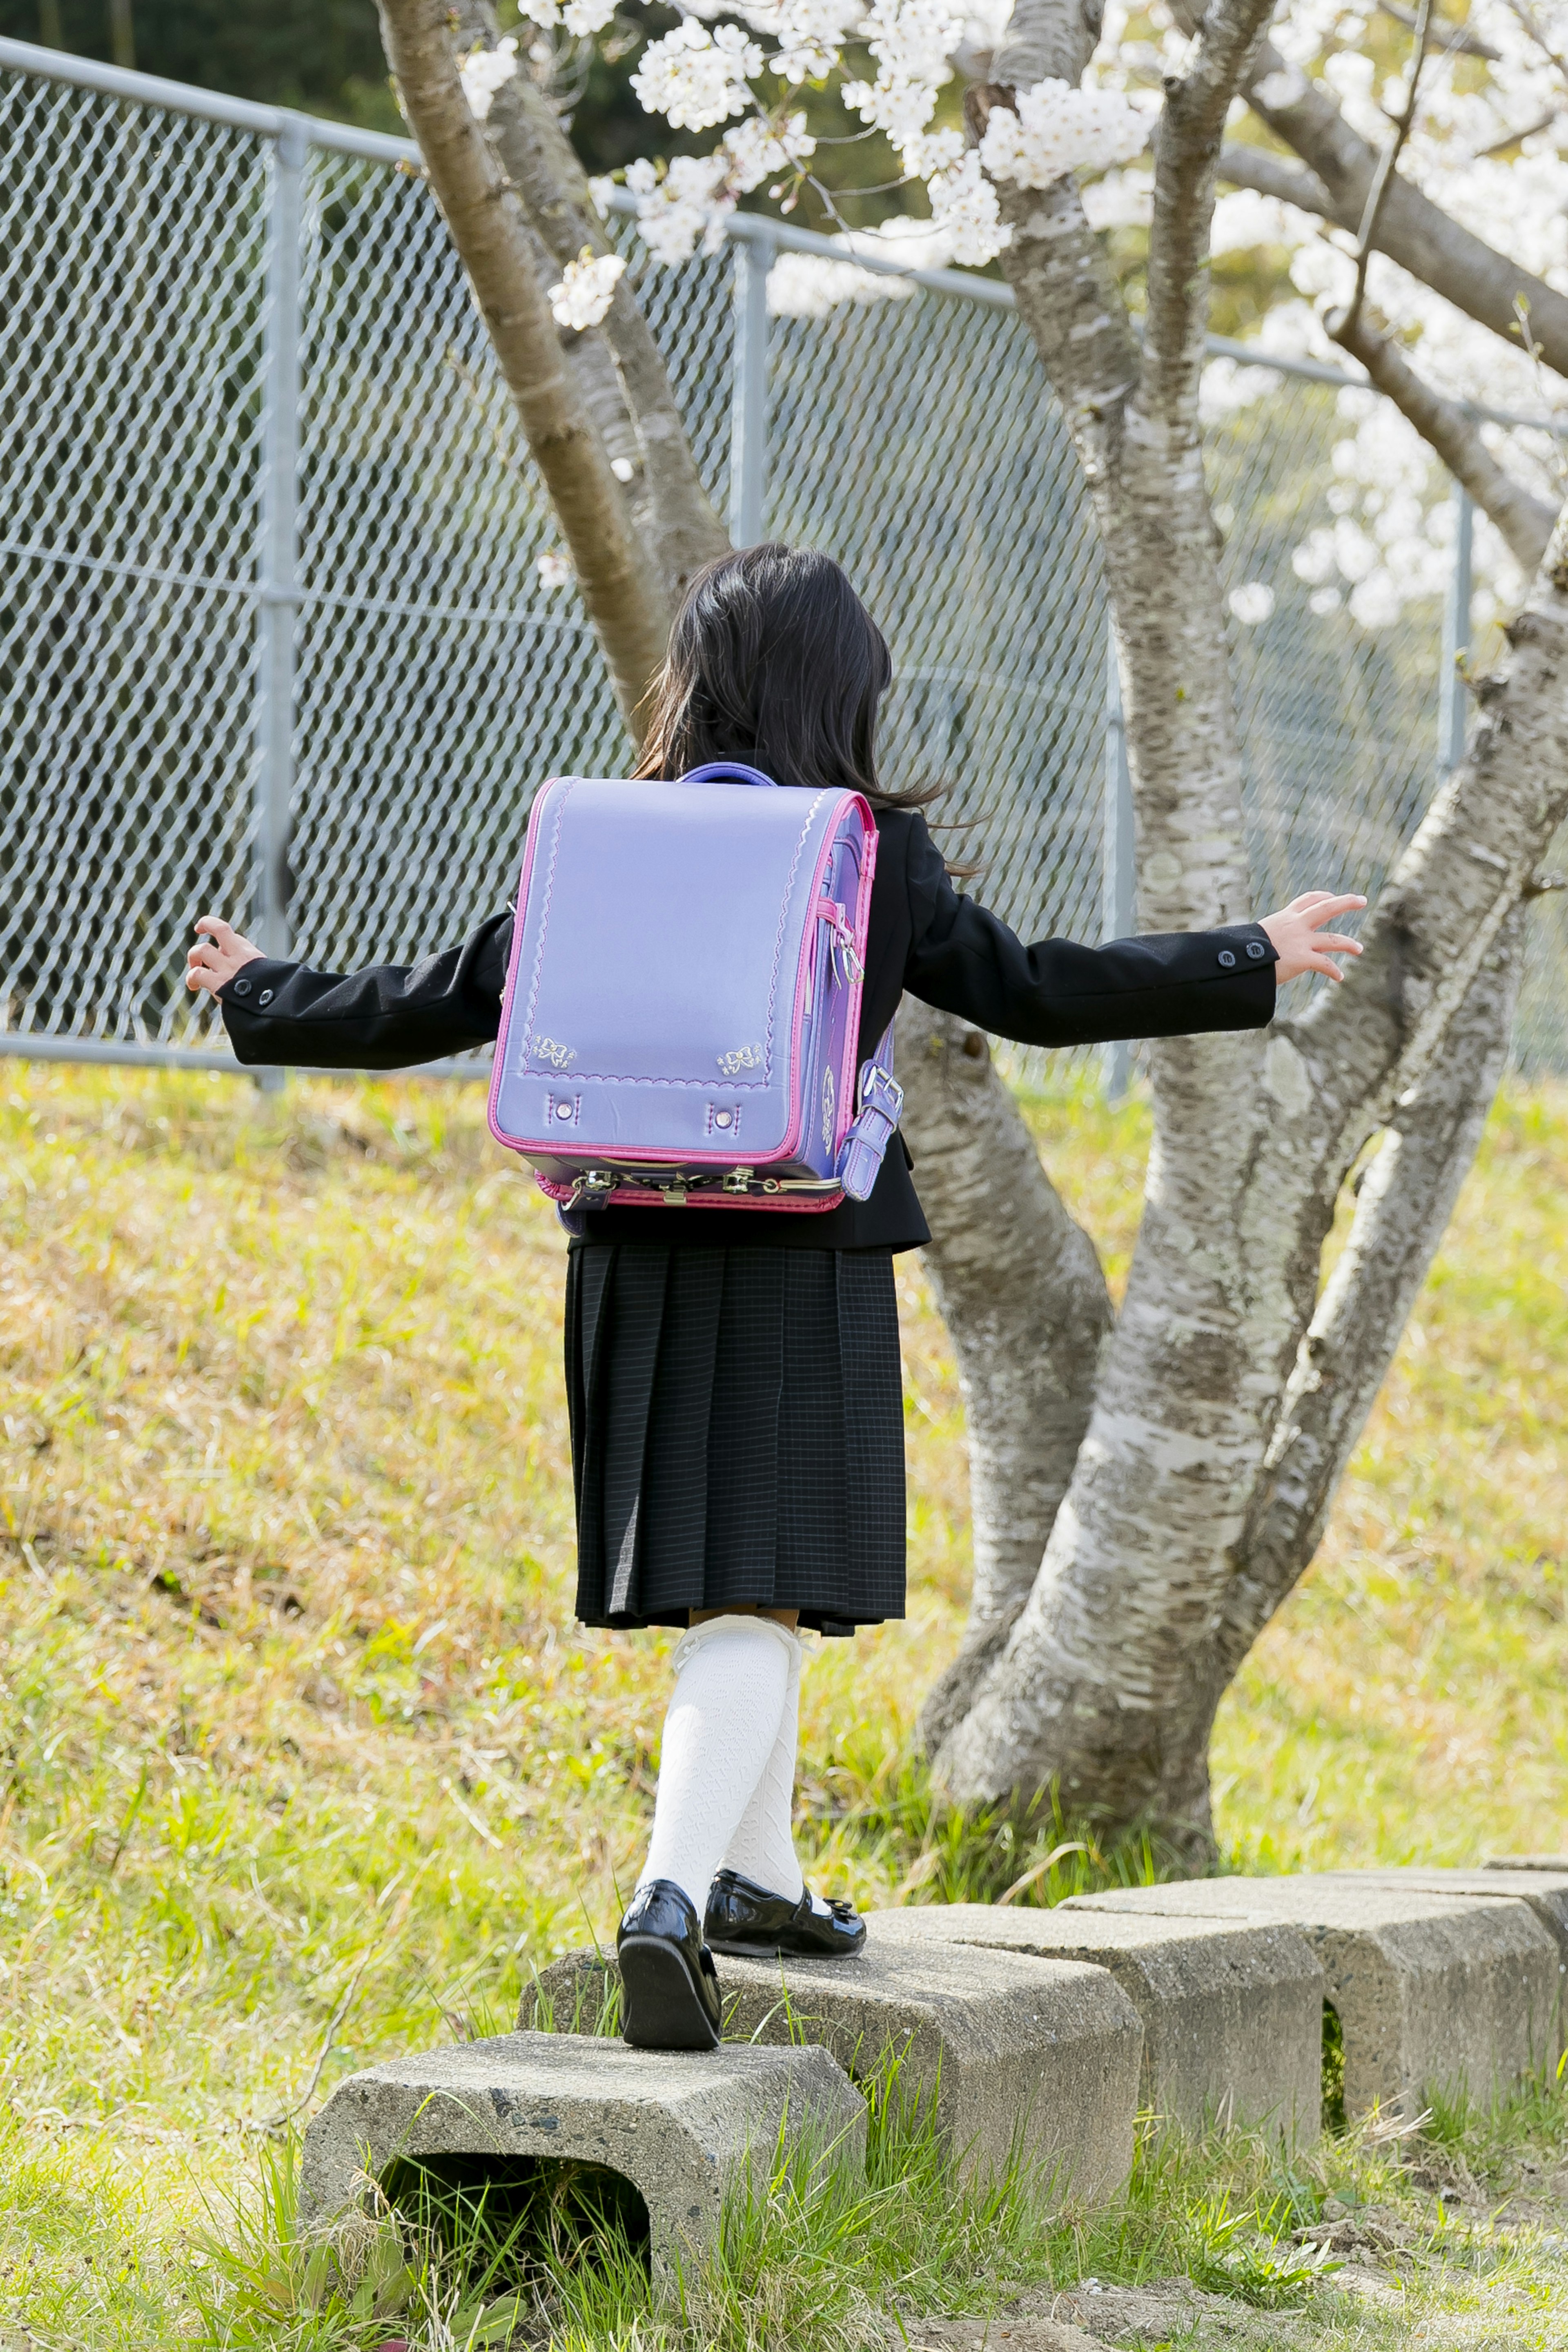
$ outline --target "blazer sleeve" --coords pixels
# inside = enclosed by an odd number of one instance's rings
[[[300,963],[264,958],[250,961],[217,992],[225,1024],[238,1061],[310,1067],[395,1069],[468,1049],[497,1036],[511,942],[512,915],[509,912],[490,918],[463,941],[409,966],[380,965],[345,976],[320,971]]]
[[[1026,1045],[1061,1046],[1264,1026],[1275,1013],[1277,950],[1260,927],[1253,922],[1202,932],[1142,936],[1089,947],[1053,939],[1027,946],[998,918],[952,889],[939,851],[922,822],[910,838],[908,867],[912,935],[904,983],[916,997],[994,1034]]]

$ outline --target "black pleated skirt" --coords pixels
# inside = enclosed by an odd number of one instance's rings
[[[574,1242],[569,1252],[564,1349],[578,1528],[578,1618],[589,1626],[686,1625],[689,1611],[752,1603],[799,1611],[801,1623],[835,1635],[905,1613],[905,1506],[901,1372],[891,1252]]]

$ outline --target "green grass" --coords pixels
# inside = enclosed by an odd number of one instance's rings
[[[2,1094],[0,1663],[0,2347],[216,2345],[237,2321],[234,2200],[261,2264],[276,2259],[287,2185],[262,2168],[333,2081],[390,2051],[507,2023],[530,1969],[613,1925],[647,1830],[669,1640],[587,1633],[573,1624],[570,1476],[558,1366],[562,1241],[550,1211],[486,1140],[477,1090],[297,1084],[279,1101],[234,1080],[11,1067]],[[1215,1753],[1221,1837],[1237,1866],[1291,1869],[1567,1847],[1568,1491],[1562,1470],[1568,1423],[1568,1097],[1518,1091],[1503,1100],[1310,1578],[1268,1633],[1223,1710]],[[1159,1873],[1155,1850],[1082,1851],[1058,1818],[944,1817],[910,1759],[913,1712],[957,1639],[967,1567],[966,1485],[956,1381],[917,1263],[900,1261],[910,1462],[911,1616],[812,1659],[803,1696],[802,1833],[817,1883],[876,1902],[996,1895],[1026,1877],[1025,1901]],[[1277,2176],[1247,2149],[1188,2152],[1176,2190],[1154,2157],[1125,2215],[1083,2226],[1083,2270],[1108,2278],[1151,2262],[1220,2279],[1226,2249],[1268,2266]],[[1121,1280],[1135,1228],[1147,1113],[1065,1096],[1029,1103],[1048,1163]],[[1530,2119],[1436,2116],[1415,2170],[1458,2161],[1508,2197],[1529,2136],[1544,2182],[1565,2163],[1556,2090]],[[1450,2219],[1431,2291],[1489,2310],[1523,2260]],[[920,2264],[912,2308],[964,2307],[981,2291],[975,2252]],[[1395,2168],[1413,2213],[1458,2210],[1411,2183],[1410,2155],[1337,2140],[1316,2163]],[[560,2341],[655,2341],[647,2315],[553,2320]],[[1526,2270],[1560,2338],[1568,2342],[1568,2283],[1545,2254]],[[745,2299],[767,2313],[784,2252],[764,2231]],[[353,2319],[303,2311],[299,2343],[358,2344]],[[1042,2278],[1079,2259],[1041,2221]],[[1211,2217],[1160,2239],[1172,2204]],[[437,2297],[462,2285],[425,2246]],[[1026,2284],[1035,2258],[985,2255]]]

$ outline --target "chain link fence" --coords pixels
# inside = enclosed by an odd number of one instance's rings
[[[5,450],[0,603],[0,1049],[56,1057],[227,1064],[221,1029],[180,982],[194,916],[223,909],[253,936],[330,968],[405,958],[455,938],[509,896],[531,793],[553,772],[615,772],[627,751],[591,635],[572,597],[540,576],[556,536],[442,223],[402,142],[137,77],[0,41],[0,438]],[[805,540],[842,559],[891,639],[897,673],[887,741],[889,776],[945,779],[986,899],[1029,937],[1132,929],[1125,773],[1096,545],[1073,455],[1004,289],[931,271],[877,299],[767,308],[773,252],[830,254],[823,240],[742,220],[721,255],[666,271],[625,231],[627,260],[669,362],[706,480],[738,536]],[[1211,428],[1211,475],[1233,584],[1251,849],[1260,903],[1311,883],[1375,888],[1429,798],[1455,722],[1441,597],[1371,631],[1311,593],[1291,566],[1332,482],[1339,391],[1324,372],[1275,365],[1265,398],[1241,401]],[[1518,1048],[1530,1066],[1562,1066],[1568,941],[1539,928]],[[1447,639],[1463,646],[1469,599],[1457,566]]]

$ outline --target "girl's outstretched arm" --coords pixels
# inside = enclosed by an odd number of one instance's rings
[[[1023,1044],[1062,1046],[1264,1026],[1273,1018],[1278,985],[1310,971],[1342,977],[1333,957],[1361,952],[1356,941],[1321,926],[1365,904],[1359,896],[1310,892],[1264,921],[1227,925],[1210,931],[1141,935],[1092,947],[1058,939],[1026,944],[996,916],[954,891],[923,821],[916,817],[909,842],[908,876],[912,937],[902,978],[910,993],[988,1032]]]
[[[510,912],[490,918],[461,943],[407,966],[382,965],[347,975],[319,971],[299,962],[267,957],[219,917],[198,918],[199,939],[187,955],[186,986],[212,993],[220,1006],[236,1055],[241,1063],[395,1069],[462,1051],[496,1037],[510,946],[512,918]]]

